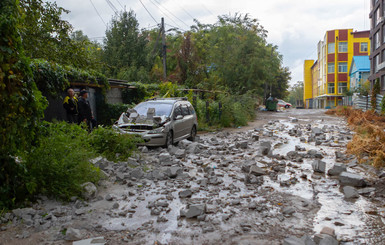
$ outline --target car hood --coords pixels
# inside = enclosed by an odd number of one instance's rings
[[[170,120],[169,117],[163,116],[165,115],[159,116],[148,116],[138,115],[137,113],[133,113],[129,114],[124,112],[125,113],[122,113],[118,120],[115,124],[118,127],[124,127],[138,125],[143,125],[150,126],[154,128],[163,126],[164,124]]]

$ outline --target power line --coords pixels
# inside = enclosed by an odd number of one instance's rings
[[[148,10],[145,6],[141,0],[139,0],[147,12],[155,22],[155,23],[159,24],[158,23]]]
[[[116,8],[112,3],[110,0],[106,0],[107,3],[114,12],[116,15],[118,11]]]
[[[181,9],[191,18],[194,20],[195,19],[197,18],[195,18],[185,9],[177,2],[179,1],[173,1],[176,2]]]
[[[181,22],[188,27],[191,27],[187,24],[182,20],[176,16],[165,7],[161,5],[162,4],[157,1],[158,0],[153,0],[157,3],[158,3],[159,6],[163,8],[175,18]]]
[[[180,30],[182,28],[177,24],[179,23],[177,23],[169,16],[164,12],[151,0],[150,1],[154,6],[158,8],[160,12],[161,12],[171,20],[175,25],[179,26]]]
[[[119,0],[116,0],[123,10],[125,10],[125,7],[123,7]]]
[[[106,27],[107,29],[107,24],[105,22],[96,8],[92,1],[93,0],[90,0],[91,3],[96,12]]]

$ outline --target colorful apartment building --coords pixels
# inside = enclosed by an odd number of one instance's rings
[[[370,48],[369,36],[370,31],[353,32],[353,29],[341,29],[337,30],[331,30],[326,32],[323,40],[318,42],[317,49],[317,61],[305,60],[304,65],[304,102],[306,108],[332,108],[338,105],[342,104],[342,98],[345,91],[350,89],[350,83],[349,70],[354,56],[368,56]]]

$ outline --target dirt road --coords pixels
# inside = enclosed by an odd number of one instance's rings
[[[300,244],[311,241],[328,244],[384,244],[384,227],[382,220],[384,216],[383,197],[375,194],[378,190],[372,184],[377,182],[381,173],[370,167],[358,165],[354,157],[345,155],[346,144],[353,136],[342,118],[325,115],[323,110],[301,110],[292,109],[281,112],[262,112],[258,114],[257,120],[242,128],[224,130],[220,132],[201,134],[197,142],[182,141],[177,147],[149,149],[141,148],[142,153],[125,162],[115,163],[96,158],[93,162],[105,172],[106,179],[101,181],[96,193],[90,190],[88,201],[75,200],[71,203],[64,204],[43,198],[30,209],[17,210],[3,217],[0,234],[0,244],[70,244],[75,241],[99,237],[98,244]],[[81,244],[90,244],[88,240]]]

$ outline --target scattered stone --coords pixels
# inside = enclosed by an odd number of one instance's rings
[[[250,167],[249,173],[254,175],[257,176],[265,175],[267,174],[265,170],[255,165],[254,165]]]
[[[285,238],[283,242],[283,245],[306,245],[304,241],[302,239],[292,236]]]
[[[364,187],[366,186],[366,182],[362,176],[360,175],[348,172],[342,172],[339,177],[340,183],[342,185],[352,186],[357,187]]]
[[[85,182],[87,183],[82,184],[83,192],[82,194],[85,200],[90,200],[96,197],[97,193],[97,189],[95,185],[94,184],[90,182]]]
[[[66,231],[65,238],[63,238],[67,241],[73,241],[77,240],[82,239],[83,236],[80,230],[72,228],[68,228]]]
[[[186,155],[186,150],[182,149],[178,149],[175,153],[175,157],[179,159],[181,159],[185,157]]]
[[[366,188],[358,189],[357,192],[358,190],[358,194],[363,195],[368,195],[376,191],[376,188],[372,187],[368,187]]]
[[[326,163],[320,160],[316,160],[312,163],[312,167],[314,171],[314,172],[323,173],[325,173],[326,169]]]
[[[335,234],[335,230],[333,228],[325,226],[326,227],[323,227],[320,233],[321,234],[325,234],[331,236],[333,236],[334,238]]]
[[[346,171],[347,169],[346,165],[341,163],[336,163],[332,168],[328,170],[328,175],[333,176],[339,176],[341,173]]]
[[[267,141],[263,141],[265,142],[260,142],[260,153],[263,155],[268,155],[271,149],[271,142]]]
[[[183,190],[185,191],[180,191],[179,193],[179,197],[184,198],[193,196],[192,195],[192,191],[190,190]]]
[[[109,194],[108,193],[105,197],[105,200],[109,201],[113,201],[115,198],[113,195]]]
[[[291,207],[284,207],[281,212],[283,212],[281,213],[285,216],[290,216],[294,213],[296,212],[294,208],[290,206]]]
[[[163,153],[162,152],[159,156],[159,161],[161,165],[166,166],[171,166],[172,164],[172,159],[171,155],[167,152]]]
[[[108,242],[103,238],[105,237],[95,237],[97,238],[93,238],[77,241],[76,241],[71,244],[76,245],[104,245]]]
[[[343,192],[346,199],[357,198],[359,197],[359,195],[357,191],[354,187],[348,186],[344,186],[343,188]]]
[[[133,178],[137,179],[138,180],[142,178],[144,174],[142,169],[140,167],[136,167],[138,168],[133,169],[130,174],[130,177]]]
[[[248,141],[243,141],[239,142],[236,142],[235,146],[238,148],[243,149],[247,149],[248,147]]]
[[[206,206],[204,204],[201,204],[197,205],[190,205],[190,206],[185,215],[188,218],[193,218],[204,214],[206,209]]]

